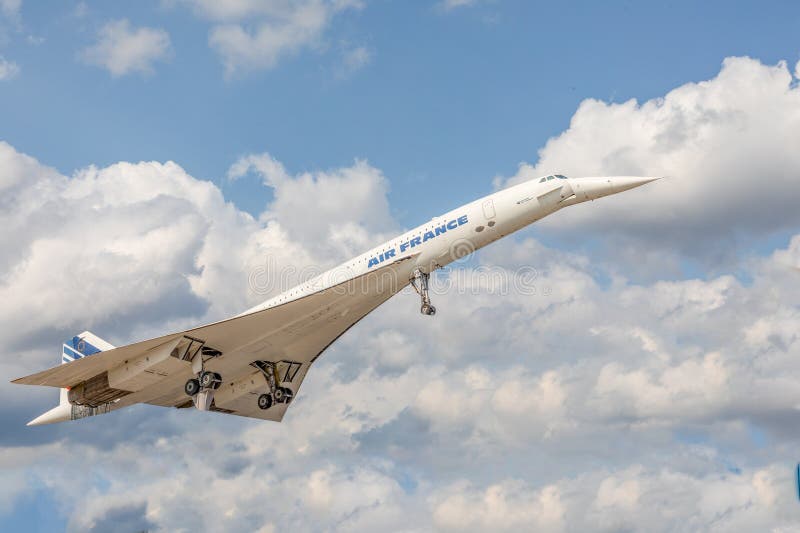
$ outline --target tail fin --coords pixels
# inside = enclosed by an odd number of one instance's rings
[[[62,351],[62,364],[66,364],[74,361],[78,359],[115,348],[113,345],[88,331],[84,331],[63,344]],[[31,426],[36,425],[41,425],[70,420],[74,418],[72,406],[69,402],[68,396],[69,392],[68,389],[61,389],[60,394],[59,405],[36,418],[30,421],[27,425]]]
[[[67,363],[77,359],[97,353],[102,351],[106,351],[114,348],[114,346],[90,332],[87,331],[75,336],[69,341],[63,344],[62,363]]]

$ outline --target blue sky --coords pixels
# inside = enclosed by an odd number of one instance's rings
[[[800,6],[795,2],[603,2],[282,0],[111,2],[44,2],[0,0],[0,347],[0,513],[4,527],[22,531],[194,530],[393,531],[414,526],[423,531],[752,531],[800,529],[793,476],[800,446],[800,336],[800,209]],[[484,249],[449,271],[452,290],[435,294],[436,319],[420,317],[415,295],[402,292],[345,334],[315,364],[282,424],[141,405],[69,424],[27,428],[23,424],[54,405],[56,391],[10,385],[9,380],[58,364],[61,340],[88,329],[117,346],[220,319],[259,303],[287,286],[255,287],[252,275],[266,267],[276,280],[291,269],[333,266],[436,215],[501,187],[550,173],[585,175],[664,175],[668,178],[617,196],[565,209]],[[536,273],[534,294],[503,290],[486,271],[511,280],[532,267]]]
[[[271,69],[248,72],[226,81],[218,56],[207,44],[210,24],[183,7],[163,2],[89,3],[84,16],[76,17],[73,2],[23,3],[20,29],[9,29],[0,53],[21,65],[21,76],[0,86],[2,102],[1,136],[23,151],[33,152],[66,174],[89,164],[103,165],[122,160],[175,160],[195,176],[220,182],[230,164],[243,154],[268,150],[294,172],[338,167],[362,157],[383,170],[392,182],[390,197],[396,216],[406,225],[418,224],[436,211],[460,204],[489,189],[492,176],[513,174],[519,161],[533,161],[546,140],[564,130],[578,104],[585,98],[615,101],[651,99],[682,83],[707,79],[717,72],[723,57],[749,55],[769,64],[800,57],[796,34],[800,10],[794,2],[773,2],[767,10],[757,3],[683,2],[638,4],[627,2],[576,2],[563,5],[539,2],[490,1],[447,11],[427,2],[380,2],[336,15],[313,48],[290,53]],[[79,51],[94,42],[96,31],[110,19],[128,18],[133,25],[164,28],[172,41],[171,59],[155,64],[153,75],[134,74],[112,79],[106,70],[79,62]],[[229,198],[252,213],[263,209],[265,191],[245,182],[224,186]],[[372,57],[368,64],[342,78],[342,48],[364,46]],[[44,40],[32,46],[26,36]]]

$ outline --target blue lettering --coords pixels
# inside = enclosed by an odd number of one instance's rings
[[[412,238],[408,241],[399,244],[399,251],[401,254],[410,248],[418,246],[425,242],[445,233],[449,230],[453,230],[460,226],[468,223],[468,215],[463,215],[455,219],[451,220],[446,223],[436,227],[431,231],[427,231],[421,236],[417,236]],[[369,258],[368,263],[368,269],[396,256],[397,248],[391,248],[376,257]]]

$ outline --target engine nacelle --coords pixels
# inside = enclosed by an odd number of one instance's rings
[[[111,388],[132,391],[137,391],[156,383],[174,373],[184,371],[187,364],[170,355],[181,339],[176,340],[163,344],[143,354],[125,361],[124,363],[108,371],[108,384]]]
[[[247,398],[251,393],[256,395],[267,390],[269,386],[267,380],[259,370],[246,376],[231,382],[225,384],[215,391],[214,401],[216,406],[226,408],[231,408],[239,400],[246,398],[252,406],[255,402],[255,397],[251,398]]]

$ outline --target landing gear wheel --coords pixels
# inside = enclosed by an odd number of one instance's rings
[[[200,390],[200,385],[197,379],[191,379],[186,382],[184,390],[187,395],[192,397],[196,395]]]
[[[429,304],[423,304],[421,307],[421,313],[425,315],[432,316],[436,314],[436,308],[433,306]]]
[[[283,403],[285,398],[285,389],[282,387],[277,387],[274,392],[274,399],[276,403]]]
[[[263,410],[269,409],[273,404],[272,397],[268,394],[261,394],[258,398],[258,407]]]
[[[283,403],[289,404],[292,400],[294,394],[292,390],[288,388],[282,387],[283,395]]]
[[[218,389],[222,382],[222,378],[220,374],[214,372],[206,371],[201,373],[199,378],[199,382],[202,388],[207,389]]]
[[[204,388],[212,388],[216,380],[215,377],[215,373],[208,371],[201,373],[199,381],[200,385]]]

